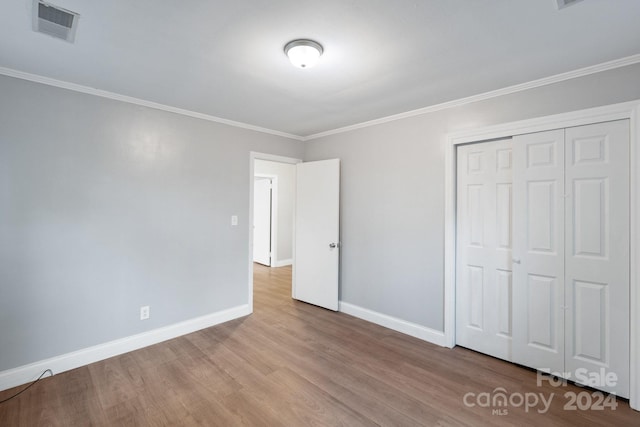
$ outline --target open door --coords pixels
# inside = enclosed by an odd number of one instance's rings
[[[339,159],[300,163],[296,165],[296,194],[295,239],[292,298],[335,311],[338,311],[339,249],[339,199],[340,165]]]
[[[255,178],[254,183],[254,214],[253,218],[254,222],[254,230],[253,261],[271,267],[271,237],[272,193],[272,183],[271,179],[265,178]]]

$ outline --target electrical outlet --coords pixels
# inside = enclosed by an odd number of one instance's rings
[[[233,226],[237,226],[238,224],[238,217],[237,215],[233,215],[232,217],[231,215],[231,225]]]
[[[150,307],[148,306],[144,306],[140,307],[140,320],[144,320],[149,319],[150,315]]]

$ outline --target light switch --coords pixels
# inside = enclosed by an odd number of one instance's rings
[[[233,226],[237,226],[238,224],[238,217],[237,215],[233,215],[232,217],[231,215],[231,225]]]

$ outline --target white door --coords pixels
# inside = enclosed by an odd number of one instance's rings
[[[571,373],[571,379],[584,383],[583,379],[590,377],[584,373],[598,373],[593,379],[602,379],[606,375],[615,375],[616,381],[586,384],[625,397],[629,396],[629,149],[629,122],[625,120],[566,129],[565,147],[566,167],[566,249],[565,253],[566,309],[566,336],[571,338],[566,340],[566,371]]]
[[[513,158],[514,162],[513,183],[514,198],[513,225],[514,229],[513,270],[514,285],[513,294],[513,362],[541,370],[562,373],[564,368],[564,157],[564,129],[513,137]]]
[[[272,186],[271,179],[265,178],[255,178],[254,183],[254,214],[253,219],[254,223],[253,238],[253,260],[255,262],[269,266],[271,265],[271,218]]]
[[[629,121],[618,121],[514,137],[514,280],[513,361],[540,370],[553,372],[568,379],[625,397],[629,395]]]
[[[512,233],[511,221],[512,199],[512,142],[504,140],[460,146],[457,151],[457,202],[456,339],[456,344],[506,360],[511,360],[512,310],[511,304],[512,282],[511,259]]]
[[[293,278],[293,298],[332,310],[338,311],[339,247],[339,207],[340,163],[339,159],[300,163],[296,165],[296,190],[295,235]]]

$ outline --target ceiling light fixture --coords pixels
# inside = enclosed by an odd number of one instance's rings
[[[290,42],[285,45],[284,50],[285,54],[287,55],[294,66],[301,68],[310,68],[317,64],[323,52],[323,47],[318,43],[312,40],[302,39],[298,39]]]

